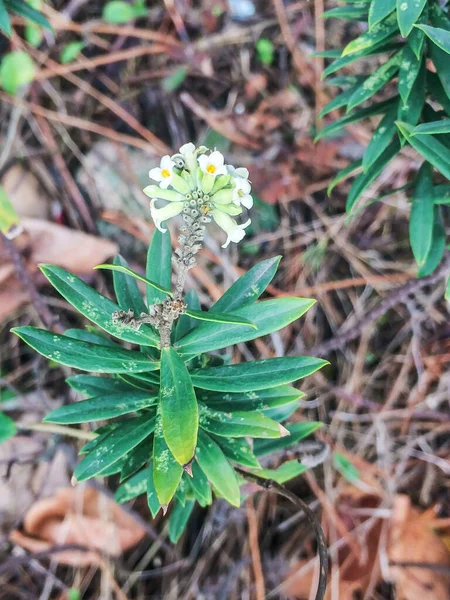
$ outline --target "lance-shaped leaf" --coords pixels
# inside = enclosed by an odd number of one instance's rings
[[[114,495],[114,498],[117,503],[122,503],[127,502],[145,493],[147,487],[148,469],[143,469],[134,475],[126,482],[119,486]]]
[[[187,308],[185,312],[186,315],[194,319],[204,321],[215,323],[233,324],[238,325],[250,327],[254,329],[257,329],[256,325],[251,322],[247,319],[236,317],[228,314],[216,313],[211,313],[208,311],[204,311],[191,309]]]
[[[136,373],[159,369],[159,363],[150,360],[143,353],[119,348],[114,348],[83,342],[44,330],[28,326],[13,328],[12,331],[31,347],[47,358],[64,365],[82,370],[100,373]]]
[[[184,465],[188,464],[194,456],[197,439],[198,423],[198,406],[190,375],[185,364],[172,347],[161,349],[161,373],[160,408],[164,437],[169,449],[179,464]]]
[[[117,269],[113,271],[113,279],[114,289],[118,304],[123,310],[127,311],[131,308],[137,317],[139,317],[141,313],[147,313],[147,308],[142,297],[136,281],[136,278],[128,273],[127,273]],[[129,266],[126,260],[121,255],[117,255],[114,260],[114,265],[123,267],[129,270]]]
[[[411,32],[427,2],[427,0],[397,0],[397,18],[401,35],[406,38]]]
[[[300,402],[297,400],[288,404],[270,409],[264,410],[264,415],[280,423],[287,420],[291,416],[293,415],[295,411],[299,408]]]
[[[397,43],[392,43],[392,41],[395,37],[395,31],[389,39],[381,41],[373,46],[360,51],[345,55],[342,55],[332,62],[324,71],[321,78],[323,79],[354,62],[360,58],[388,53],[401,47],[401,45]]]
[[[422,30],[427,36],[430,40],[446,53],[450,53],[450,33],[448,30],[438,27],[434,27],[427,25],[423,24],[419,24],[415,26]]]
[[[318,428],[322,427],[323,423],[311,421],[313,422],[300,422],[292,424],[288,424],[286,427],[290,433],[290,435],[276,440],[266,440],[258,439],[254,441],[254,452],[257,457],[259,457],[279,451],[293,446],[301,440],[315,432]]]
[[[347,105],[350,99],[354,93],[360,86],[364,80],[361,80],[355,85],[342,92],[336,96],[329,102],[325,106],[321,111],[318,116],[322,118],[331,112],[340,108]]]
[[[340,170],[330,183],[327,189],[327,195],[330,196],[331,192],[338,184],[347,179],[354,174],[362,169],[362,160],[358,159],[348,164],[347,166]]]
[[[84,400],[65,406],[60,407],[50,412],[43,420],[46,422],[65,424],[71,424],[110,419],[126,414],[138,411],[156,405],[157,399],[156,395],[152,396],[138,390],[134,391],[131,389],[125,393],[121,392],[104,396],[99,396]]]
[[[398,87],[399,93],[403,102],[407,103],[408,99],[420,70],[423,61],[417,58],[411,48],[405,47],[403,51],[403,56],[401,64],[400,64],[398,80]]]
[[[206,433],[200,429],[198,437],[198,446],[196,456],[196,460],[208,479],[221,496],[222,496],[231,504],[238,507],[240,504],[240,492],[238,480],[234,470],[228,461],[218,444]]]
[[[172,499],[181,480],[183,472],[183,468],[175,459],[169,449],[165,440],[163,432],[163,428],[160,414],[158,414],[154,433],[153,458],[153,467],[152,471],[154,488],[159,502],[166,511],[168,505]]]
[[[147,485],[147,500],[149,508],[153,518],[155,518],[161,508],[161,505],[158,499],[154,482],[154,465],[155,464],[151,463],[148,470]]]
[[[392,13],[383,20],[375,25],[370,29],[349,43],[344,49],[342,55],[343,56],[368,49],[386,40],[396,32],[398,27],[395,13]]]
[[[7,10],[5,5],[4,0],[0,0],[0,31],[2,31],[9,37],[11,36],[12,30],[11,24]]]
[[[188,500],[184,506],[177,502],[169,518],[169,538],[173,544],[178,542],[185,528],[195,506],[195,502]]]
[[[200,424],[203,429],[218,436],[229,437],[275,438],[281,437],[285,435],[289,435],[288,431],[281,425],[261,413],[244,411],[228,413],[209,409],[204,405],[200,412]]]
[[[210,309],[209,313],[221,313],[234,311],[255,302],[261,295],[270,283],[277,271],[281,256],[275,256],[275,257],[265,260],[257,264],[233,283],[233,284]]]
[[[120,392],[125,393],[130,391],[130,387],[125,383],[119,379],[108,377],[102,377],[82,374],[70,377],[66,379],[66,383],[73,389],[85,396],[89,397],[93,397],[101,395]]]
[[[114,464],[152,433],[155,427],[155,417],[146,416],[129,419],[121,423],[117,428],[113,430],[90,452],[83,459],[78,465],[74,473],[74,477],[79,481],[83,481],[95,476]]]
[[[217,436],[213,434],[210,435],[220,447],[227,458],[231,461],[238,464],[252,468],[261,468],[261,467],[247,440],[243,438]]]
[[[146,275],[148,279],[158,284],[163,288],[167,290],[171,290],[172,268],[172,248],[170,234],[168,231],[164,233],[156,229],[153,234],[147,255],[146,271]],[[147,302],[149,306],[163,302],[166,294],[159,291],[152,286],[147,286]]]
[[[399,121],[404,121],[413,126],[415,126],[421,117],[425,102],[425,98],[427,91],[427,87],[426,83],[427,77],[426,61],[421,61],[420,69],[415,79],[407,101],[405,103],[402,99],[399,103],[397,119]],[[402,137],[400,141],[404,142],[405,141]]]
[[[397,107],[393,105],[387,112],[374,132],[370,141],[365,150],[362,161],[365,172],[372,166],[388,146],[394,136],[398,132],[395,123],[397,116]]]
[[[305,356],[307,357],[286,357],[267,359],[218,367],[213,367],[191,371],[191,378],[195,387],[214,391],[243,392],[274,387],[295,381],[313,373],[328,363],[326,360]]]
[[[48,265],[41,265],[41,270],[48,280],[61,295],[84,316],[110,334],[122,340],[146,346],[159,347],[159,340],[149,327],[142,325],[139,331],[119,323],[114,323],[112,317],[113,313],[120,310],[119,306],[107,298],[101,295],[76,276],[59,267]]]
[[[369,29],[371,29],[380,22],[384,19],[391,13],[392,13],[396,6],[396,0],[372,0],[370,4],[368,20],[369,25]]]
[[[417,177],[415,190],[412,202],[409,226],[409,235],[411,246],[415,260],[419,266],[423,265],[430,250],[432,242],[434,221],[434,200],[432,174],[432,168],[430,164],[425,162],[422,166]]]
[[[277,387],[241,393],[221,393],[198,389],[196,393],[198,400],[202,402],[214,410],[219,410],[227,412],[232,411],[243,411],[264,410],[286,405],[297,400],[306,394],[290,386],[285,385]]]
[[[212,502],[212,492],[207,478],[196,461],[194,461],[192,465],[192,477],[189,477],[185,472],[183,476],[187,481],[188,485],[189,484],[193,494],[201,506],[209,506]]]
[[[151,459],[153,447],[153,439],[151,435],[145,439],[137,446],[133,450],[127,454],[126,458],[122,466],[121,471],[120,482],[128,478],[141,469]]]
[[[442,119],[442,120],[423,123],[414,128],[413,135],[428,135],[445,134],[450,133],[450,119]]]
[[[265,469],[255,470],[254,474],[265,479],[273,480],[274,481],[281,485],[305,472],[309,468],[296,460],[292,460],[284,463],[277,469]]]
[[[183,337],[198,325],[198,322],[185,314],[182,314],[176,323],[174,338],[175,342]],[[185,301],[190,309],[197,310],[201,310],[200,301],[196,290],[190,290],[185,296]]]
[[[106,264],[101,264],[93,268],[96,270],[107,270],[118,271],[125,274],[129,275],[145,283],[149,286],[160,292],[166,296],[172,294],[169,288],[165,288],[157,283],[150,280],[146,277],[122,265],[112,264],[114,265]]]
[[[74,328],[70,328],[64,332],[64,336],[74,339],[102,346],[106,346],[117,349],[122,347],[120,345],[114,342],[105,336],[97,332]]]
[[[133,375],[123,374],[118,375],[121,380],[127,384],[135,388],[143,390],[152,390],[156,387],[158,388],[160,384],[160,373],[156,371],[155,372],[151,372],[133,373]]]
[[[425,262],[420,268],[418,272],[418,277],[425,277],[431,274],[437,267],[442,259],[445,250],[446,236],[444,224],[440,208],[438,205],[435,205],[434,214],[434,222],[432,243]]]
[[[367,20],[368,15],[368,11],[367,7],[363,6],[340,6],[323,12],[322,16],[324,19],[333,18],[337,18],[346,20],[351,21],[363,21]]]
[[[241,308],[231,313],[232,316],[241,317],[249,320],[256,325],[257,330],[237,325],[214,323],[202,323],[182,339],[175,344],[181,354],[196,354],[219,349],[239,343],[249,341],[278,330],[301,317],[309,308],[315,304],[314,300],[298,298],[283,298],[259,302]]]
[[[449,151],[445,145],[440,142],[431,135],[419,134],[415,134],[414,128],[406,123],[397,121],[397,127],[402,134],[416,151],[418,152],[446,177],[450,179],[450,164]]]
[[[8,0],[7,2],[9,9],[13,11],[17,14],[49,30],[53,30],[49,22],[45,16],[40,12],[35,9],[26,2],[22,0]]]

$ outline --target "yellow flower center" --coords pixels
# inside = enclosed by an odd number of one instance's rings
[[[204,205],[200,208],[200,212],[204,215],[207,215],[210,211],[211,210],[209,206],[205,205]]]
[[[216,172],[216,168],[215,165],[211,164],[210,164],[206,167],[206,171],[210,174],[214,174]]]
[[[171,174],[169,170],[167,169],[163,169],[161,172],[162,177],[165,178],[169,178]]]

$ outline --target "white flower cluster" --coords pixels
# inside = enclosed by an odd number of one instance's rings
[[[165,231],[161,226],[162,222],[183,212],[186,222],[209,223],[212,217],[227,235],[227,240],[222,247],[226,248],[230,242],[238,243],[245,235],[245,228],[251,223],[250,219],[240,225],[233,217],[243,214],[243,207],[249,209],[254,205],[251,194],[251,185],[248,179],[249,174],[246,168],[235,168],[230,165],[225,165],[224,157],[218,150],[212,151],[203,146],[196,148],[194,144],[188,143],[180,148],[179,152],[171,157],[167,155],[162,158],[159,167],[150,169],[149,177],[160,184],[144,188],[144,193],[151,198],[151,215],[158,229]],[[168,201],[165,206],[157,208],[156,204],[159,200]]]

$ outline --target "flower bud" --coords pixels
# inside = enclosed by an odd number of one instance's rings
[[[177,202],[183,201],[184,197],[176,191],[167,189],[163,189],[156,185],[148,185],[143,191],[148,197]]]

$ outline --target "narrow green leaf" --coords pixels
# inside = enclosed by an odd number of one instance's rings
[[[43,420],[47,422],[66,424],[84,423],[85,422],[105,420],[151,407],[156,405],[157,399],[157,395],[151,396],[143,392],[130,390],[125,394],[121,392],[104,396],[99,396],[57,408],[50,412]]]
[[[169,538],[173,544],[177,543],[181,536],[193,511],[195,505],[195,501],[187,501],[184,507],[177,502],[172,511],[169,520]]]
[[[127,455],[121,470],[121,474],[120,481],[127,479],[138,471],[151,460],[153,445],[153,437],[149,436],[131,451]]]
[[[238,464],[252,468],[261,468],[261,467],[247,440],[243,438],[227,437],[211,434],[211,436],[214,440],[221,448],[226,457],[231,461]]]
[[[346,20],[351,21],[366,21],[368,17],[368,12],[367,7],[363,6],[341,6],[333,8],[323,12],[322,16],[324,19],[333,18],[337,18]]]
[[[416,126],[422,115],[425,102],[425,97],[427,90],[427,75],[426,62],[421,60],[420,68],[406,103],[401,100],[400,99],[397,116],[397,120],[409,123],[409,125]]]
[[[350,189],[347,199],[346,205],[346,209],[349,213],[353,208],[356,202],[364,191],[378,176],[384,168],[400,150],[400,142],[396,139],[391,143],[371,166],[364,172],[359,175],[354,181]]]
[[[397,131],[395,123],[397,115],[397,107],[393,106],[387,112],[374,132],[368,145],[367,146],[363,156],[362,163],[365,171],[367,171],[376,161],[388,146]]]
[[[49,30],[53,30],[49,22],[45,16],[40,12],[33,8],[29,3],[22,0],[8,0],[7,4],[10,10],[14,11],[17,14]]]
[[[258,263],[236,281],[233,284],[210,309],[209,313],[228,313],[237,310],[253,303],[260,297],[272,280],[278,268],[282,256],[276,256]]]
[[[117,428],[112,431],[91,452],[84,457],[75,470],[74,477],[79,481],[84,481],[99,474],[124,456],[148,436],[152,433],[155,427],[155,417],[150,417],[146,415],[123,421]]]
[[[123,310],[127,311],[131,308],[136,316],[139,317],[143,313],[147,313],[147,308],[143,300],[135,278],[122,271],[114,270],[113,273],[113,281],[116,298],[119,305]],[[123,267],[129,270],[129,266],[126,260],[121,255],[117,255],[114,260],[114,265]]]
[[[67,378],[66,381],[71,388],[88,397],[93,397],[108,393],[128,392],[131,388],[119,379],[108,377],[102,377],[82,374]]]
[[[52,333],[48,331],[27,326],[12,329],[11,331],[17,335],[28,345],[47,358],[64,365],[82,370],[100,373],[136,373],[159,369],[159,363],[152,361],[142,353],[119,348],[113,349],[107,346],[96,345],[72,339],[62,335]]]
[[[450,184],[441,184],[434,187],[434,204],[442,204],[446,205],[450,204]]]
[[[405,47],[403,52],[402,59],[399,70],[398,83],[398,87],[399,93],[403,102],[407,103],[408,99],[420,70],[423,60],[417,58],[411,48]]]
[[[169,347],[161,349],[161,374],[160,407],[164,437],[168,447],[175,458],[180,465],[186,465],[191,461],[194,455],[197,440],[198,422],[198,407],[190,375],[185,364],[173,348]]]
[[[76,60],[86,45],[84,41],[72,41],[65,45],[61,52],[60,58],[61,64],[67,64],[72,62]]]
[[[264,415],[280,423],[288,419],[297,411],[301,404],[299,400],[297,400],[284,405],[264,410]]]
[[[16,424],[13,419],[3,413],[0,412],[0,444],[4,442],[12,437],[16,434],[17,430]]]
[[[205,430],[216,435],[226,437],[278,438],[288,434],[285,428],[278,423],[267,417],[261,413],[242,411],[230,413],[208,409],[206,406],[202,406],[200,412],[200,426]]]
[[[401,48],[400,44],[393,42],[396,37],[395,31],[388,39],[384,39],[375,45],[357,52],[345,55],[342,54],[331,63],[324,71],[322,75],[322,79],[351,64],[361,58],[384,54]]]
[[[174,341],[178,341],[186,335],[193,329],[198,325],[198,322],[185,314],[182,314],[178,320],[176,324],[175,330]],[[188,291],[184,299],[190,309],[197,310],[201,309],[200,301],[197,293],[194,289]]]
[[[437,74],[427,71],[427,85],[431,93],[434,97],[434,99],[438,101],[448,116],[450,116],[450,100]]]
[[[242,393],[219,393],[200,389],[196,391],[197,399],[213,409],[227,412],[232,411],[241,411],[264,410],[285,405],[304,397],[304,393],[291,386],[282,386]]]
[[[183,477],[187,479],[190,486],[195,497],[201,506],[209,506],[212,502],[212,495],[211,488],[207,479],[207,478],[196,461],[192,462],[192,477],[189,477],[185,472]]]
[[[331,112],[340,108],[347,105],[350,99],[356,90],[364,83],[364,78],[362,81],[358,81],[358,83],[342,92],[336,96],[329,102],[325,106],[321,111],[318,116],[322,118]]]
[[[343,56],[371,48],[384,41],[397,32],[397,21],[395,13],[392,13],[383,20],[374,25],[371,29],[367,31],[351,42],[344,48],[342,55]]]
[[[210,313],[209,311],[205,311],[190,309],[188,308],[185,313],[188,316],[194,319],[204,321],[215,323],[233,324],[237,325],[246,326],[257,329],[256,325],[249,321],[249,320],[233,316],[228,314],[216,313]]]
[[[237,392],[245,392],[274,387],[301,379],[313,373],[329,363],[325,360],[311,357],[281,357],[254,361],[218,367],[213,367],[191,371],[191,378],[195,387],[214,391]]]
[[[68,329],[64,332],[64,336],[69,338],[78,340],[101,346],[106,346],[117,349],[123,349],[120,345],[114,342],[101,333],[80,329],[72,328]]]
[[[2,31],[9,37],[11,36],[12,30],[10,19],[5,5],[4,0],[0,0],[0,30]]]
[[[396,0],[371,0],[370,5],[368,19],[369,27],[370,31],[376,25],[382,21],[395,9],[396,5]]]
[[[156,425],[154,435],[153,458],[153,481],[158,500],[161,505],[165,507],[169,504],[172,499],[181,480],[183,472],[183,468],[174,458],[168,447],[164,436],[161,416],[157,415]]]
[[[259,457],[279,451],[291,447],[296,444],[301,440],[307,437],[313,433],[323,425],[322,423],[313,421],[311,422],[299,422],[292,424],[288,424],[286,427],[290,434],[289,436],[275,440],[267,440],[257,439],[255,440],[253,449],[256,456]]]
[[[450,119],[441,119],[443,120],[424,123],[417,126],[412,133],[412,135],[420,135],[443,134],[450,133]]]
[[[419,270],[417,276],[420,277],[425,277],[431,274],[437,267],[440,263],[444,254],[445,249],[446,237],[445,229],[441,212],[440,207],[436,204],[434,214],[434,223],[432,244],[424,265]]]
[[[422,11],[423,10],[427,0],[397,0],[396,4],[397,6],[397,19],[401,35],[406,38],[410,34]]]
[[[403,122],[397,122],[397,127],[414,149],[426,159],[447,178],[450,178],[450,158],[447,147],[441,143],[431,135],[416,134],[416,129]]]
[[[236,325],[213,323],[202,323],[182,339],[177,342],[175,346],[179,349],[181,354],[197,354],[219,349],[239,343],[249,341],[279,330],[302,316],[309,308],[315,304],[314,300],[298,298],[283,298],[259,302],[246,306],[229,314],[247,319],[256,325],[257,330]]]
[[[436,70],[437,76],[438,76],[448,98],[450,98],[450,64],[447,53],[439,47],[433,43],[428,45],[428,50]],[[441,28],[447,31],[450,29],[450,22],[446,14],[442,10],[437,3],[429,3],[429,14],[432,25],[438,28]],[[423,31],[420,28],[419,31]]]
[[[362,159],[357,160],[353,161],[348,165],[339,171],[337,175],[334,178],[329,185],[327,189],[327,195],[329,196],[334,188],[340,183],[348,178],[357,171],[360,171],[362,167]]]
[[[151,287],[160,292],[166,296],[169,295],[171,296],[172,294],[170,290],[165,288],[143,276],[126,267],[119,265],[100,264],[93,268],[96,270],[100,270],[101,269],[106,270],[119,271],[135,278],[142,281]]]
[[[304,473],[309,468],[295,460],[291,460],[284,463],[276,469],[263,469],[254,471],[254,474],[265,479],[270,479],[281,485],[290,480]]]
[[[200,429],[198,437],[198,446],[196,454],[196,458],[200,467],[216,490],[232,505],[239,507],[240,503],[240,493],[238,481],[234,470],[228,461],[218,444],[206,433]]]
[[[442,50],[447,53],[450,53],[450,32],[447,30],[442,28],[429,26],[424,24],[419,24],[415,26],[422,30],[432,42],[438,46]]]
[[[40,268],[47,279],[60,294],[83,315],[101,328],[119,339],[145,346],[159,347],[159,340],[149,327],[144,325],[138,331],[128,326],[113,322],[112,316],[114,312],[121,310],[119,306],[107,298],[101,295],[76,276],[59,267],[50,265],[41,265]]]
[[[119,486],[114,495],[115,501],[120,504],[127,502],[145,493],[146,492],[148,475],[148,469],[143,469],[134,475],[126,482]]]
[[[140,373],[133,373],[133,375],[123,374],[118,374],[119,378],[124,382],[133,387],[146,391],[151,391],[160,386],[160,372],[142,372]]]
[[[334,452],[333,455],[333,463],[335,467],[341,474],[341,475],[351,483],[354,483],[360,479],[360,475],[359,471],[349,459],[344,455],[340,453]]]
[[[147,503],[153,518],[155,518],[161,508],[161,505],[159,501],[155,486],[154,467],[154,463],[152,462],[149,467],[148,471],[147,484]],[[159,475],[156,476],[159,482]]]
[[[171,290],[172,272],[172,248],[169,230],[163,233],[157,229],[153,234],[147,255],[146,271],[146,275],[148,279],[158,284],[166,290]],[[162,303],[168,292],[160,293],[154,287],[150,286],[147,289],[147,301],[148,305]]]
[[[415,189],[412,201],[411,212],[409,224],[409,235],[411,246],[415,260],[419,266],[423,265],[430,250],[432,242],[434,219],[434,202],[432,172],[432,168],[429,163],[425,162],[421,167],[417,176]]]
[[[418,60],[421,56],[424,48],[425,35],[423,31],[416,27],[414,27],[408,36],[407,41],[408,45],[412,50],[417,58]],[[419,23],[424,24],[428,23],[428,4],[425,4],[424,8],[421,13],[417,21]]]

